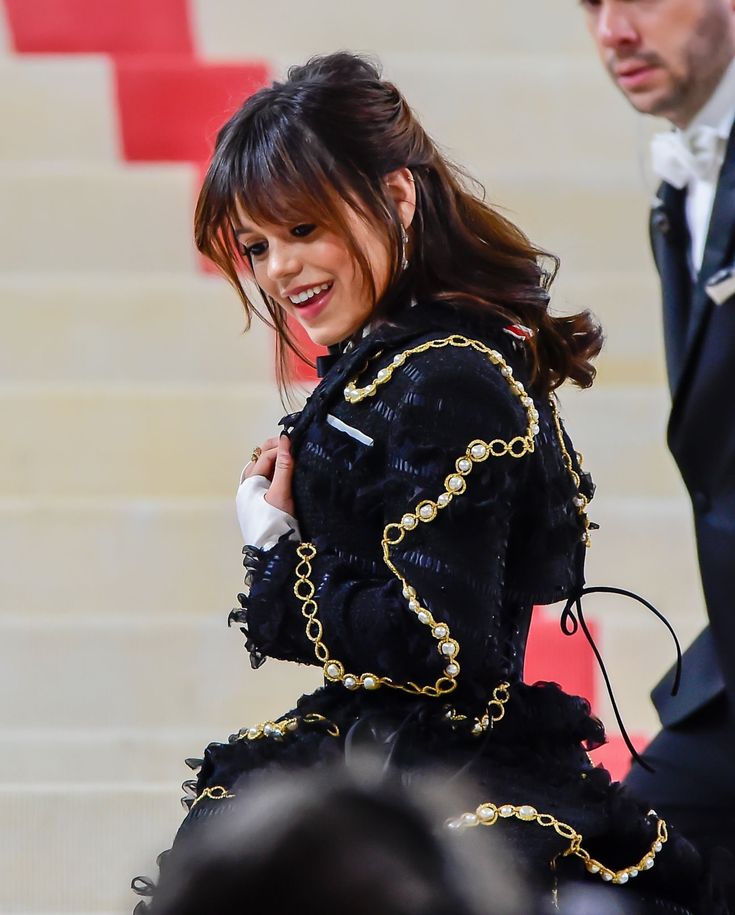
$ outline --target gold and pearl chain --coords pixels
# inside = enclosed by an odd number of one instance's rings
[[[616,870],[608,867],[592,857],[582,846],[583,836],[568,824],[547,813],[540,813],[531,805],[494,804],[487,802],[479,805],[474,811],[465,813],[448,821],[447,825],[450,829],[459,830],[480,826],[493,826],[502,819],[515,819],[552,829],[561,837],[569,841],[569,847],[563,852],[563,856],[576,856],[582,860],[588,873],[599,876],[603,881],[621,885],[654,866],[656,854],[660,852],[668,839],[667,825],[663,819],[657,817],[657,834],[649,849],[635,865]],[[657,816],[654,811],[650,811],[649,815]]]
[[[553,394],[549,399],[550,407],[558,441],[561,451],[565,466],[577,491],[573,501],[584,530],[581,539],[588,549],[591,545],[590,530],[592,526],[587,514],[587,508],[589,504],[589,500],[581,490],[581,479],[575,467],[565,442],[556,398]],[[582,457],[578,452],[577,456],[581,464]]]
[[[362,388],[357,388],[354,380],[349,382],[344,391],[345,400],[354,404],[374,395],[378,387],[390,380],[396,369],[404,365],[409,357],[434,349],[449,347],[470,348],[485,355],[496,366],[523,407],[527,418],[527,432],[508,441],[498,438],[488,441],[474,438],[455,462],[455,469],[444,479],[444,489],[435,500],[425,499],[403,515],[400,520],[385,526],[381,543],[384,562],[400,582],[409,609],[423,626],[428,627],[437,643],[437,651],[446,664],[441,676],[433,684],[397,683],[388,677],[366,672],[359,674],[348,672],[342,662],[332,657],[323,639],[323,628],[318,616],[318,605],[314,599],[315,587],[311,579],[312,569],[311,562],[316,555],[316,547],[309,542],[297,546],[299,560],[293,592],[302,605],[301,611],[306,620],[306,636],[313,644],[317,659],[323,664],[324,676],[329,682],[339,682],[352,691],[361,688],[372,690],[384,686],[411,694],[437,697],[450,693],[456,688],[460,667],[458,659],[460,645],[451,635],[448,623],[437,620],[421,602],[414,588],[396,567],[391,557],[391,550],[422,523],[430,523],[457,497],[466,492],[466,478],[476,465],[492,457],[508,456],[518,459],[534,451],[539,415],[531,398],[520,381],[514,379],[512,369],[500,353],[481,342],[458,334],[426,342],[396,355],[386,368],[380,368],[373,382]]]

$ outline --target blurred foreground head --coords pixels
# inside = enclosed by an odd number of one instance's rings
[[[490,834],[461,838],[444,831],[444,816],[428,792],[414,793],[384,781],[375,786],[333,773],[329,777],[299,774],[297,779],[258,782],[229,815],[213,818],[208,828],[199,830],[194,845],[177,852],[176,860],[163,870],[159,887],[151,904],[150,915],[241,915],[257,912],[272,913],[382,915],[530,915],[533,911],[520,887],[516,874]],[[447,794],[437,783],[438,793]]]

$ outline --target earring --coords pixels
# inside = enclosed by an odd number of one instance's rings
[[[407,253],[409,238],[405,226],[401,225],[402,258],[402,262],[401,267],[402,271],[406,270],[409,264]]]

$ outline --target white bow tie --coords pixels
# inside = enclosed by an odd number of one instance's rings
[[[686,135],[677,131],[668,131],[654,135],[651,142],[652,164],[654,172],[663,180],[676,188],[681,189],[688,185],[692,179],[707,180],[715,180],[724,159],[724,142],[715,128],[701,126]]]

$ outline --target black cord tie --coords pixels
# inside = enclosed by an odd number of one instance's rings
[[[560,627],[565,635],[570,636],[575,634],[580,626],[598,662],[622,737],[633,759],[650,773],[655,771],[640,755],[634,747],[623,722],[613,691],[610,679],[599,650],[586,623],[582,607],[582,598],[587,595],[598,593],[615,594],[630,598],[641,604],[656,616],[666,627],[674,640],[677,658],[676,663],[676,672],[671,692],[672,697],[678,693],[681,678],[682,658],[680,643],[673,628],[666,618],[649,602],[639,595],[627,590],[613,587],[583,587],[569,598],[560,617]]]

